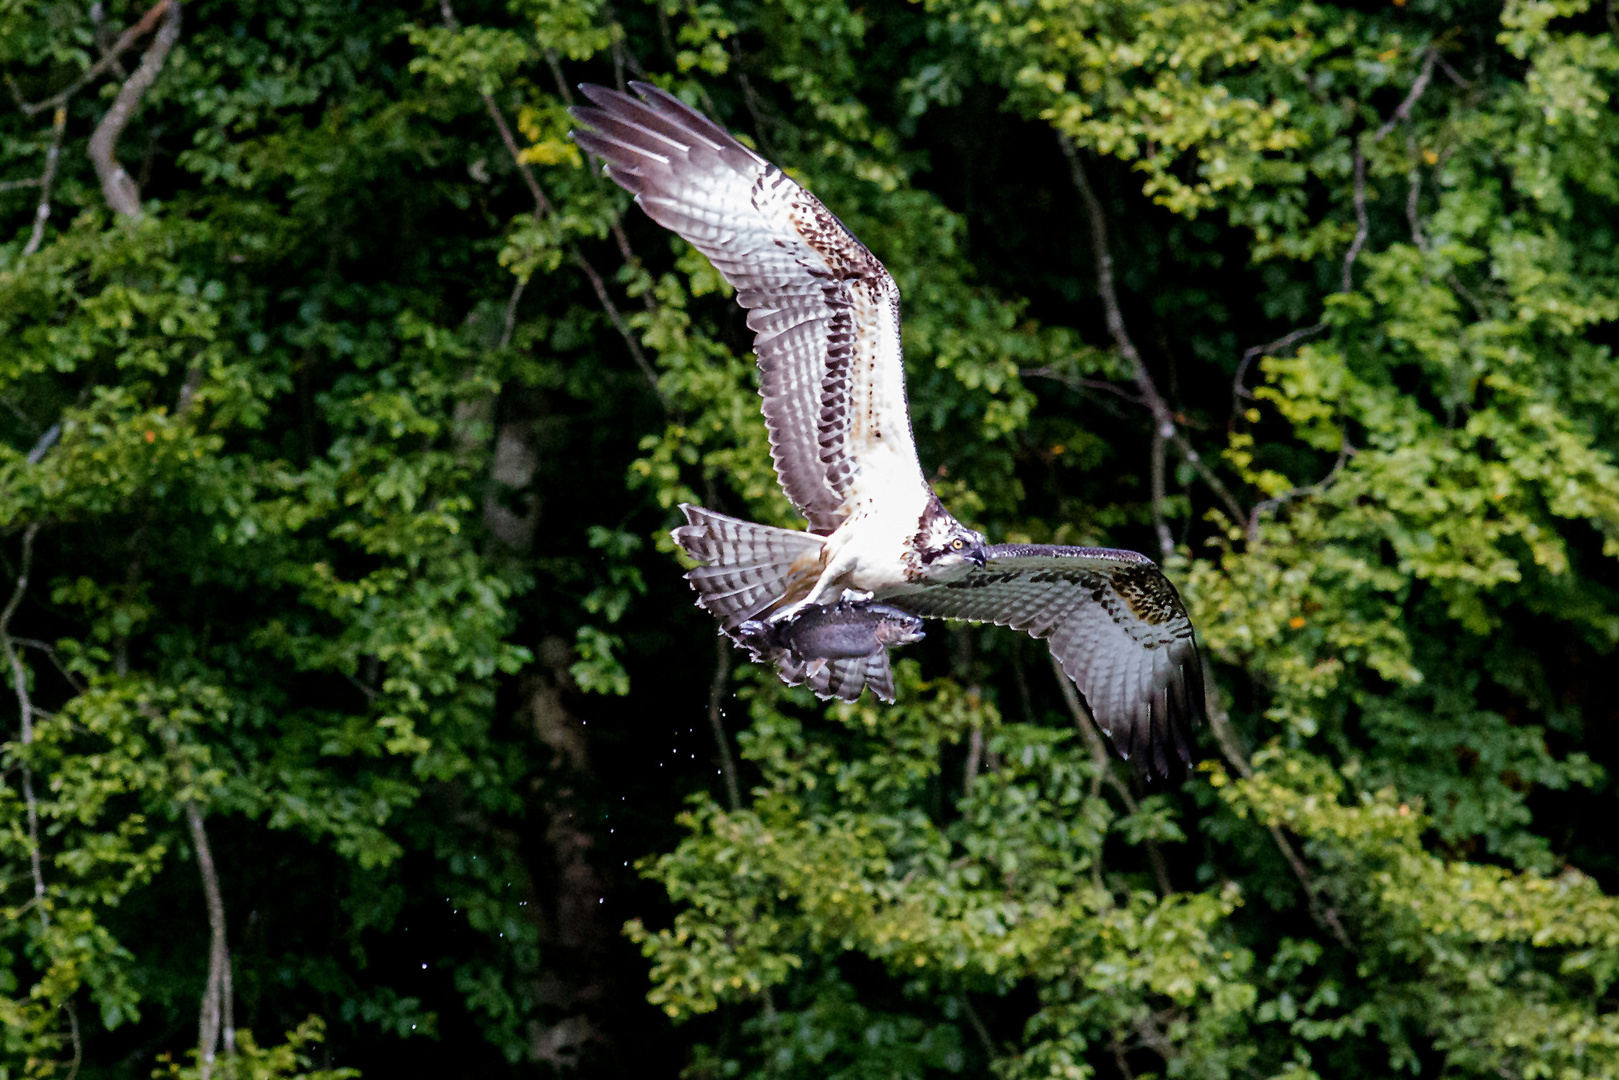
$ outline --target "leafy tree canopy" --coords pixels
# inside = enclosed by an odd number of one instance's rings
[[[0,584],[0,1078],[681,1075],[695,1078],[1609,1076],[1619,1073],[1619,854],[1612,841],[1619,571],[1619,22],[1594,0],[1266,4],[1244,0],[438,0],[0,2]],[[777,524],[798,524],[772,476],[748,335],[726,285],[700,255],[647,221],[566,137],[577,81],[664,85],[734,129],[814,190],[884,261],[902,288],[911,404],[924,467],[953,511],[995,540],[1111,544],[1150,552],[1184,588],[1210,665],[1210,723],[1184,785],[1146,784],[1117,762],[1040,644],[997,629],[939,627],[898,665],[899,704],[827,707],[734,658],[692,604],[667,534],[683,499]]]

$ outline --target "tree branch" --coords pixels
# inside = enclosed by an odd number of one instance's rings
[[[1065,701],[1096,766],[1097,772],[1092,785],[1091,797],[1096,798],[1104,781],[1120,798],[1129,814],[1138,812],[1139,805],[1129,789],[1114,771],[1104,741],[1089,712],[1080,700],[1076,688],[1053,654],[1051,664]],[[1161,894],[1167,896],[1173,891],[1162,853],[1155,841],[1148,839],[1144,844]]]
[[[708,718],[718,751],[722,774],[726,790],[729,809],[735,812],[741,808],[741,798],[736,768],[723,723],[722,703],[731,668],[731,652],[728,639],[719,634],[716,638],[716,665],[710,688]]]
[[[1376,132],[1373,137],[1373,143],[1379,142],[1390,134],[1399,123],[1409,119],[1411,111],[1422,96],[1431,81],[1434,69],[1439,57],[1438,46],[1434,45],[1426,51],[1423,64],[1416,79],[1406,97],[1389,118]]]
[[[1259,522],[1263,514],[1304,495],[1324,492],[1334,482],[1349,459],[1355,455],[1356,450],[1345,437],[1333,467],[1323,479],[1313,484],[1293,488],[1275,497],[1263,501],[1255,505],[1248,518],[1246,532],[1250,545],[1257,540]]]
[[[985,1053],[988,1060],[992,1062],[996,1059],[997,1055],[994,1043],[987,1028],[982,1019],[966,994],[957,995],[957,1000],[968,1020]]]
[[[0,615],[0,648],[12,675],[20,720],[20,743],[26,747],[34,741],[33,721],[35,713],[28,690],[26,668],[10,634],[10,623],[27,591],[33,558],[33,545],[41,526],[36,521],[24,530],[20,568],[12,594]],[[33,788],[31,769],[25,764],[21,771],[21,783],[25,800],[31,870],[35,902],[42,930],[48,932],[50,927],[42,868],[38,805]]]
[[[1356,231],[1350,247],[1344,258],[1341,292],[1353,291],[1353,266],[1366,241],[1369,231],[1365,186],[1366,159],[1358,139],[1354,149],[1353,182],[1352,200],[1356,219]],[[1429,85],[1438,59],[1438,46],[1428,48],[1418,75],[1406,97],[1387,120],[1376,130],[1371,139],[1371,144],[1379,143],[1390,134],[1399,123],[1409,119],[1410,113]]]
[[[225,1055],[235,1054],[235,1033],[233,1016],[231,967],[226,932],[225,912],[217,872],[200,810],[193,799],[185,799],[183,805],[203,885],[210,928],[209,970],[200,1009],[198,1060],[201,1080],[210,1080],[222,1034]]]
[[[1072,179],[1084,202],[1090,227],[1098,295],[1103,305],[1108,329],[1120,353],[1130,365],[1140,398],[1153,417],[1155,428],[1152,478],[1153,514],[1162,557],[1167,558],[1174,550],[1173,538],[1164,519],[1164,441],[1172,443],[1183,458],[1210,487],[1236,521],[1245,517],[1239,502],[1202,459],[1176,424],[1175,416],[1158,391],[1148,369],[1128,333],[1117,297],[1105,213],[1091,186],[1072,140],[1059,132],[1058,142],[1069,164]]]
[[[89,142],[88,153],[95,167],[106,200],[115,213],[135,221],[141,217],[140,195],[137,185],[115,158],[116,144],[141,99],[155,81],[168,54],[179,37],[181,21],[181,4],[176,0],[167,0],[161,6],[164,23],[145,52],[137,69],[123,84],[112,105],[97,126]]]
[[[1313,877],[1287,835],[1278,825],[1268,825],[1267,829],[1280,852],[1303,889],[1311,915],[1317,923],[1330,931],[1342,947],[1352,950],[1352,944],[1335,908],[1321,903],[1322,890]],[[1225,759],[1244,779],[1251,779],[1255,773],[1242,750],[1223,707],[1216,706],[1206,709],[1212,731]]]
[[[24,115],[31,117],[48,109],[63,107],[74,94],[115,64],[119,56],[156,25],[157,21],[173,6],[177,6],[174,0],[159,0],[135,25],[124,31],[103,56],[65,88],[52,96],[32,104],[23,102],[18,95],[17,104]]]
[[[1325,322],[1318,322],[1311,325],[1296,329],[1276,340],[1252,347],[1244,352],[1233,379],[1232,407],[1233,425],[1235,416],[1241,412],[1241,400],[1253,400],[1254,396],[1244,385],[1247,372],[1253,360],[1292,346],[1303,339],[1325,329]]]
[[[1034,377],[1052,379],[1077,390],[1089,390],[1100,391],[1112,394],[1133,405],[1142,406],[1146,404],[1140,396],[1128,392],[1115,383],[1104,380],[1089,379],[1065,373],[1054,367],[1048,365],[1020,369],[1019,374],[1022,378]]]
[[[633,360],[647,380],[666,412],[674,412],[658,381],[656,371],[646,357],[632,330],[607,291],[604,279],[571,241],[566,246],[569,261],[587,277],[610,322],[623,339]],[[536,217],[554,214],[554,207],[529,166],[522,158],[521,149],[492,94],[480,90],[480,96],[515,166],[534,200]],[[449,0],[440,0],[441,19],[449,30],[458,31],[460,26]]]
[[[29,239],[22,251],[21,257],[26,258],[38,250],[43,240],[46,221],[51,213],[50,197],[52,185],[58,166],[65,133],[66,109],[60,106],[54,111],[52,141],[47,151],[45,168],[38,182],[41,192],[36,208],[33,228]]]

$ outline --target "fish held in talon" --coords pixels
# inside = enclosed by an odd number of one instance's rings
[[[777,621],[748,620],[738,627],[739,636],[760,656],[770,658],[784,651],[799,660],[846,659],[869,656],[884,648],[921,641],[925,635],[921,618],[898,608],[871,601],[842,600],[832,605],[819,605],[801,610],[796,615]]]

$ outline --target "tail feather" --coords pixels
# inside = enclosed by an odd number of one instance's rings
[[[877,696],[888,703],[894,700],[892,673],[886,648],[868,657],[802,663],[783,650],[772,657],[759,652],[737,633],[738,626],[767,612],[797,587],[820,573],[824,539],[813,534],[742,521],[687,504],[680,505],[688,523],[672,532],[675,541],[692,557],[707,564],[685,574],[698,594],[698,604],[718,618],[727,636],[753,651],[756,659],[774,659],[781,677],[789,685],[808,684],[818,697],[855,701],[868,684]]]
[[[735,519],[687,504],[680,505],[688,524],[672,531],[674,539],[691,556],[710,565],[691,570],[686,576],[698,593],[698,605],[714,614],[732,637],[737,626],[767,610],[783,598],[789,589],[811,573],[819,574],[824,539],[801,531],[781,529]]]
[[[822,700],[834,698],[851,702],[857,700],[867,686],[884,702],[892,703],[895,699],[891,667],[887,648],[869,656],[807,663],[795,660],[785,652],[777,658],[778,671],[784,682],[794,686],[807,683],[812,691]]]

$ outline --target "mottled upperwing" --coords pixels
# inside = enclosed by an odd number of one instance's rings
[[[599,86],[580,87],[596,107],[576,107],[571,114],[588,129],[573,132],[577,144],[606,162],[609,177],[632,193],[647,215],[695,245],[736,289],[738,301],[747,309],[762,377],[761,391],[775,467],[784,491],[809,521],[811,531],[828,535],[848,516],[850,502],[882,490],[895,473],[921,480],[905,397],[899,333],[899,292],[888,272],[821,202],[717,125],[666,92],[645,83],[631,83],[640,99]]]
[[[1150,559],[1130,551],[1030,545],[991,545],[986,565],[955,581],[907,588],[883,597],[886,602],[921,615],[1006,625],[1046,640],[1054,656],[1077,686],[1098,723],[1124,757],[1134,757],[1156,773],[1167,774],[1172,756],[1189,764],[1192,728],[1201,721],[1204,709],[1203,674],[1190,620],[1174,587]]]

